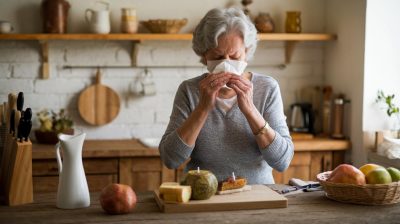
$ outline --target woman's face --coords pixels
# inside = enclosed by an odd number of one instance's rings
[[[235,33],[227,33],[229,34],[221,35],[218,39],[218,45],[217,47],[206,52],[204,58],[204,62],[211,60],[219,60],[226,59],[244,61],[246,57],[246,50],[244,45],[243,40],[239,34]]]

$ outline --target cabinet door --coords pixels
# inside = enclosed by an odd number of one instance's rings
[[[161,184],[162,180],[162,175],[163,167],[161,161],[159,157],[137,157],[133,158],[120,158],[120,178],[119,183],[130,185],[135,191],[143,192],[158,189]]]
[[[83,162],[86,177],[90,191],[99,191],[107,185],[118,181],[118,159],[84,159]],[[34,192],[56,192],[57,190],[59,180],[58,171],[58,166],[56,160],[33,160],[32,165],[33,182],[33,186]]]
[[[311,153],[309,152],[295,152],[294,156],[288,169],[281,173],[275,170],[273,170],[273,174],[275,181],[275,183],[283,184],[287,184],[290,178],[298,178],[304,180],[309,180],[310,178]]]
[[[317,174],[327,171],[332,170],[332,152],[330,151],[326,152],[312,152],[312,156],[310,170],[310,180],[314,180],[314,181],[318,180],[316,178]]]

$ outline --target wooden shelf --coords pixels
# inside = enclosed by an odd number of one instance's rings
[[[131,40],[135,41],[156,40],[192,40],[192,34],[185,33],[183,34],[149,34],[141,33],[139,34],[0,34],[0,40]],[[337,39],[337,36],[333,34],[309,33],[273,33],[269,34],[258,34],[259,41],[264,41],[268,40],[273,41],[326,41],[333,40]]]
[[[0,40],[34,40],[39,41],[41,45],[42,63],[42,78],[45,79],[49,78],[49,64],[48,41],[55,40],[109,40],[128,41],[132,41],[133,45],[132,52],[132,66],[136,66],[137,44],[143,41],[181,41],[179,40],[190,41],[192,38],[192,34],[188,33],[180,34],[152,34],[148,33],[128,34],[122,34],[114,33],[112,34],[0,34]],[[270,33],[266,34],[258,34],[258,39],[261,41],[285,41],[285,63],[289,64],[295,48],[296,43],[300,41],[327,41],[336,40],[337,36],[334,34],[312,33]]]

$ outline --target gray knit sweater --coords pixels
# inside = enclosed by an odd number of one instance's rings
[[[199,169],[209,170],[214,173],[219,181],[224,180],[234,172],[236,176],[241,176],[247,178],[249,184],[273,184],[272,168],[283,172],[289,165],[294,154],[294,149],[286,122],[279,86],[276,80],[268,76],[253,73],[251,80],[253,84],[253,102],[265,119],[276,132],[276,136],[272,143],[266,148],[259,148],[248,122],[238,107],[237,103],[226,113],[217,108],[211,110],[194,146],[189,146],[180,138],[176,131],[188,117],[199,103],[199,83],[206,75],[202,75],[185,81],[179,86],[176,94],[170,121],[160,143],[159,148],[161,159],[168,168],[177,168],[190,157],[190,161],[187,165],[186,170]]]

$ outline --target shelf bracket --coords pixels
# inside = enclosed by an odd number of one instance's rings
[[[141,42],[141,40],[135,40],[133,41],[132,42],[131,59],[131,63],[132,67],[136,67],[137,65],[137,60],[138,48],[138,44],[142,43]]]
[[[285,63],[288,64],[292,61],[291,60],[294,50],[295,46],[298,41],[286,41],[285,44]]]
[[[41,71],[41,78],[44,79],[48,79],[49,77],[49,51],[48,42],[46,41],[40,41],[41,49],[42,62]]]

